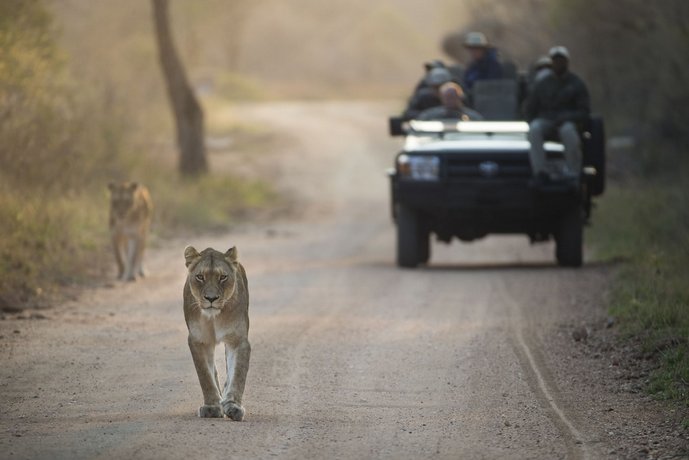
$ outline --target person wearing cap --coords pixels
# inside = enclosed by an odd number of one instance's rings
[[[432,67],[425,76],[422,83],[413,94],[403,115],[407,119],[415,118],[422,111],[429,108],[441,105],[439,90],[440,86],[452,80],[452,76],[448,69],[443,66],[441,67]]]
[[[542,56],[536,60],[533,65],[533,69],[531,73],[530,86],[534,86],[540,80],[552,72],[552,61],[550,56]]]
[[[482,32],[470,32],[465,36],[464,46],[471,56],[471,60],[464,73],[464,88],[470,91],[476,81],[490,79],[499,79],[503,77],[503,69],[497,57],[497,50],[489,45],[487,38]]]
[[[440,68],[447,68],[444,62],[440,59],[436,59],[431,61],[425,62],[424,65],[425,72],[422,78],[420,79],[415,87],[414,92],[416,92],[423,88],[428,87],[427,81],[430,73],[433,69]]]
[[[436,120],[449,119],[465,121],[480,120],[484,118],[477,112],[464,106],[464,95],[463,91],[459,85],[453,82],[446,82],[439,89],[440,98],[442,105],[424,110],[416,118],[420,120]]]
[[[570,54],[564,46],[557,46],[550,49],[549,56],[552,62],[552,71],[535,81],[526,101],[525,110],[526,119],[530,123],[529,138],[531,167],[538,181],[545,181],[559,177],[561,178],[576,179],[580,176],[582,158],[581,147],[580,128],[590,114],[590,99],[587,87],[580,77],[569,71]],[[545,139],[556,134],[564,146],[565,166],[564,171],[549,173],[543,144]]]

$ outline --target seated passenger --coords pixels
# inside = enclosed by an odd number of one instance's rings
[[[439,92],[442,105],[424,110],[416,118],[420,120],[442,120],[447,119],[465,121],[478,121],[484,118],[477,112],[464,106],[463,100],[464,96],[463,92],[460,86],[453,82],[447,82],[440,87]]]
[[[536,83],[548,75],[552,72],[552,59],[548,56],[543,56],[538,59],[535,62],[529,76],[529,87],[532,88],[534,87]]]
[[[404,118],[411,119],[417,117],[419,113],[426,109],[440,105],[441,102],[438,91],[441,85],[451,81],[451,73],[444,67],[433,67],[428,72],[424,79],[423,84],[415,92],[412,96],[404,113]]]
[[[497,50],[489,45],[488,41],[484,34],[479,32],[471,32],[466,35],[464,46],[471,55],[471,60],[464,73],[464,88],[470,91],[476,81],[491,79],[499,79],[503,77],[503,69],[497,57]]]
[[[425,71],[424,75],[419,81],[415,87],[414,92],[415,93],[423,88],[428,87],[427,80],[428,75],[433,69],[438,68],[446,68],[446,67],[443,61],[439,59],[434,60],[430,61],[424,63],[424,67]]]
[[[527,120],[530,124],[529,134],[531,167],[539,183],[558,178],[576,179],[580,176],[582,162],[581,141],[579,129],[589,116],[590,110],[590,99],[586,85],[581,79],[569,70],[569,52],[564,46],[558,46],[551,49],[549,55],[552,61],[552,71],[536,81],[528,97],[525,110]],[[558,172],[548,172],[549,166],[547,162],[543,143],[551,134],[556,134],[564,146],[565,170]]]

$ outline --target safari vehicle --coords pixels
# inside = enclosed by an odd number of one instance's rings
[[[605,187],[605,159],[603,121],[599,118],[591,117],[582,135],[583,165],[580,178],[576,180],[554,181],[544,184],[534,182],[529,157],[528,124],[523,121],[430,121],[408,120],[392,117],[390,121],[390,135],[406,135],[404,149],[396,155],[394,167],[390,170],[392,211],[397,229],[397,264],[402,267],[414,267],[428,262],[430,257],[430,237],[433,233],[439,241],[448,243],[455,237],[466,242],[492,234],[526,234],[534,244],[554,238],[556,245],[555,258],[560,266],[578,267],[582,265],[583,226],[590,222],[593,197],[601,195]],[[564,161],[564,147],[560,142],[545,142],[546,155],[550,161]]]

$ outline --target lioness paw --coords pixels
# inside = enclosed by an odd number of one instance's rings
[[[240,405],[232,401],[224,401],[221,403],[224,412],[229,418],[235,421],[242,421],[245,414],[245,409]]]
[[[205,405],[200,407],[199,406],[198,415],[201,418],[223,418],[223,407],[216,405]]]

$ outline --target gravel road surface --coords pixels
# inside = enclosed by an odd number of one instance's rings
[[[607,364],[594,365],[571,336],[571,327],[595,323],[602,314],[610,268],[593,262],[578,270],[555,267],[552,244],[530,246],[526,237],[493,237],[471,244],[433,245],[430,267],[403,271],[394,265],[394,228],[389,215],[387,169],[402,141],[386,136],[385,116],[396,108],[390,104],[363,102],[265,103],[243,108],[249,120],[266,123],[290,138],[283,148],[265,154],[266,173],[293,202],[293,215],[264,223],[238,222],[228,235],[182,237],[164,241],[148,253],[148,279],[132,284],[115,283],[85,291],[78,299],[45,312],[46,319],[29,320],[11,316],[0,322],[0,458],[90,459],[275,458],[304,459],[419,458],[645,458],[653,455],[654,446],[643,447],[644,436],[664,417],[659,405],[618,385]],[[224,250],[236,244],[250,281],[252,359],[244,398],[245,422],[197,418],[194,413],[203,400],[187,346],[181,303],[185,273],[183,250],[187,244]],[[232,167],[232,157],[212,160]],[[218,347],[217,362],[222,374],[222,351]]]

